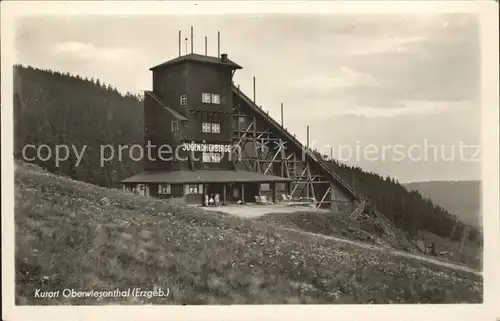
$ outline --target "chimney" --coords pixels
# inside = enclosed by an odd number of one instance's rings
[[[225,63],[229,62],[228,61],[228,55],[224,53],[225,54],[221,54],[221,61]]]

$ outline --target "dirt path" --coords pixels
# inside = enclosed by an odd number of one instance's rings
[[[386,252],[396,256],[400,256],[414,259],[449,268],[455,270],[469,272],[478,276],[482,276],[481,272],[460,264],[444,260],[422,255],[414,254],[398,250],[381,247],[361,242],[349,240],[344,238],[314,233],[291,228],[279,227],[285,230],[300,233],[332,240],[364,248],[382,252]],[[290,207],[275,205],[265,206],[267,205],[251,205],[249,204],[244,206],[231,206],[208,208],[204,208],[205,210],[223,212],[233,215],[245,218],[256,218],[271,213],[292,213],[297,211],[298,209],[294,207]],[[320,210],[313,208],[304,207],[299,209],[302,211],[307,211],[316,212],[320,211],[329,212],[328,210]]]
[[[280,205],[264,205],[247,204],[243,205],[233,205],[214,207],[204,207],[203,210],[208,211],[212,211],[221,212],[245,218],[256,218],[267,214],[276,213],[294,213],[298,211],[304,212],[321,213],[330,213],[330,210],[323,209],[319,209],[312,207],[305,206],[299,207],[288,206]]]
[[[406,257],[430,263],[441,266],[460,271],[470,272],[478,276],[482,276],[482,272],[472,269],[466,266],[426,256],[419,255],[401,251],[389,249],[368,244],[360,242],[353,241],[342,238],[331,236],[302,231],[290,228],[282,228],[285,230],[298,233],[307,234],[313,236],[336,241],[349,244],[360,247],[378,251],[382,252],[386,252],[396,256]]]

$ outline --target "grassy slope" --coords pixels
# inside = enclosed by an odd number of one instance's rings
[[[481,181],[431,181],[429,182],[418,182],[403,184],[409,190],[416,190],[425,197],[429,198],[433,202],[441,206],[451,213],[455,214],[464,223],[479,227],[482,226],[480,210],[481,198]]]
[[[257,221],[264,222],[275,225],[288,227],[312,233],[322,234],[328,236],[342,237],[351,240],[364,242],[398,250],[405,249],[406,244],[400,242],[399,237],[392,238],[388,235],[377,235],[373,228],[373,223],[369,221],[365,222],[354,221],[350,218],[350,214],[297,212],[298,213],[272,213],[258,218]],[[434,242],[438,252],[445,251],[449,251],[453,255],[441,255],[436,258],[452,261],[463,264],[480,271],[482,267],[482,248],[478,243],[474,242],[466,241],[464,247],[462,254],[459,253],[460,242],[442,238],[430,232],[421,232],[420,236],[424,238],[430,244]]]
[[[295,213],[274,213],[259,217],[256,221],[264,222],[276,225],[328,236],[333,236],[346,238],[350,240],[364,242],[372,244],[376,244],[388,248],[403,249],[403,246],[394,241],[378,237],[370,230],[364,229],[361,223],[354,221],[350,218],[350,213],[323,213],[297,212]]]
[[[139,287],[143,289],[170,288],[170,296],[162,299],[104,298],[100,303],[222,304],[267,303],[353,303],[418,302],[423,303],[482,302],[482,279],[469,273],[452,271],[445,268],[407,258],[395,257],[388,253],[371,251],[351,245],[284,230],[264,223],[191,208],[176,206],[155,199],[136,196],[119,191],[106,189],[56,176],[22,165],[16,169],[15,217],[16,231],[16,303],[21,304],[99,304],[96,298],[54,299],[35,299],[33,295],[36,288],[47,290],[70,288],[77,290],[113,290],[117,288]]]

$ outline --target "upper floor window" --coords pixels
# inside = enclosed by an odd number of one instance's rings
[[[220,133],[220,124],[218,123],[214,123],[210,124],[212,125],[212,133]]]
[[[244,123],[245,121],[245,117],[241,116],[239,116],[238,119],[239,123]]]
[[[202,132],[206,133],[210,133],[211,131],[211,124],[209,123],[202,123]]]
[[[188,103],[187,95],[181,95],[180,98],[180,105],[183,106],[187,105]]]
[[[218,94],[212,94],[212,103],[215,104],[220,104],[220,95]]]
[[[205,133],[220,133],[220,123],[207,123],[203,122],[202,125],[202,132]]]
[[[209,93],[202,93],[202,103],[210,103],[211,101],[211,94]]]
[[[172,132],[176,132],[179,131],[179,122],[177,121],[172,121],[171,124],[171,128]]]
[[[202,161],[205,163],[220,163],[222,158],[222,157],[221,153],[216,153],[204,152],[202,155]]]

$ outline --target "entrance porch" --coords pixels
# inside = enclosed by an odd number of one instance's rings
[[[290,194],[290,179],[283,177],[268,175],[252,172],[237,170],[214,170],[180,171],[154,171],[144,172],[129,178],[123,181],[124,186],[136,187],[137,190],[144,191],[141,195],[165,198],[172,198],[189,205],[204,205],[206,196],[215,198],[218,196],[219,204],[235,204],[256,203],[256,197],[265,197],[268,201],[276,202],[282,194]]]
[[[267,183],[251,182],[230,182],[228,183],[207,183],[203,184],[203,190],[202,205],[204,205],[205,195],[209,198],[217,198],[216,195],[218,195],[219,204],[225,205],[232,204],[237,204],[256,203],[256,196],[261,197],[263,196],[271,202],[276,203],[279,199],[278,195],[287,194],[290,190],[290,183],[281,183],[271,182]],[[191,201],[189,204],[193,204]]]

